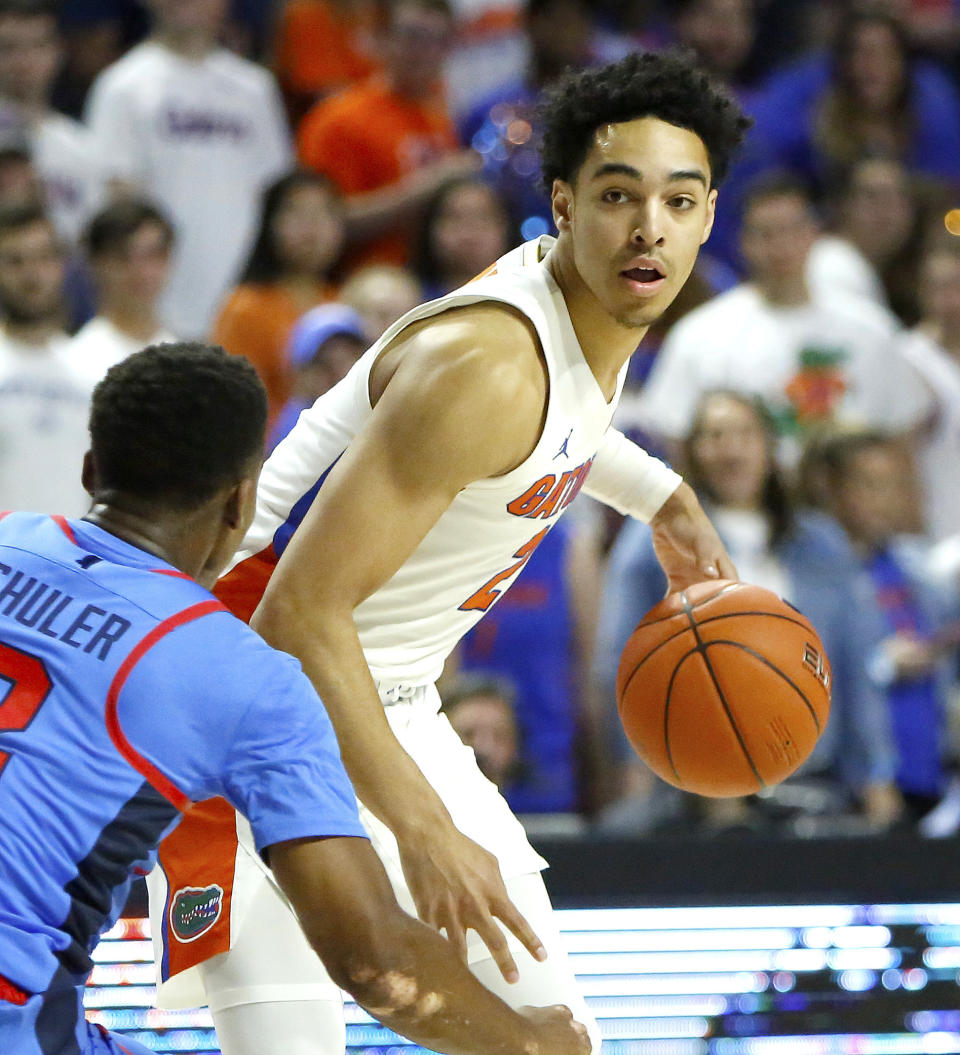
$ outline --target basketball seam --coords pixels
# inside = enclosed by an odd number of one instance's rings
[[[695,609],[715,599],[720,597],[743,584],[738,582],[734,582],[728,584],[718,591],[693,603],[690,609]],[[654,626],[661,622],[682,614],[680,611],[666,614],[648,622],[644,622],[644,626]]]
[[[666,688],[664,707],[664,724],[663,728],[664,742],[668,761],[675,777],[679,783],[681,778],[673,759],[669,734],[669,716],[673,685],[683,665],[689,657],[697,653],[699,649],[695,646],[682,656],[675,664]]]
[[[725,613],[708,617],[700,621],[697,625],[703,626],[716,621],[744,616],[760,616],[779,619],[789,622],[806,630],[812,629],[805,618],[799,620],[783,614],[765,611],[754,611],[750,611]],[[626,695],[628,687],[641,666],[659,650],[690,630],[690,626],[684,626],[653,647],[643,658],[636,662],[630,674],[621,691],[621,698]],[[652,623],[641,623],[637,629],[641,626],[646,627],[655,625],[662,620],[657,620]],[[672,614],[670,618],[684,615],[683,610]]]
[[[685,590],[681,595],[684,613],[686,614],[697,643],[697,650],[701,655],[724,711],[745,756],[761,788],[766,787],[766,783],[763,779],[749,751],[725,697],[707,653],[707,648],[700,635],[697,622],[693,616],[693,606],[688,603]],[[668,740],[667,745],[668,755],[670,751]]]
[[[815,709],[802,689],[783,671],[766,657],[759,653],[744,643],[725,639],[708,642],[708,648],[712,645],[727,645],[739,648],[761,662],[782,677],[798,694],[809,711],[819,736],[821,729],[820,721]]]

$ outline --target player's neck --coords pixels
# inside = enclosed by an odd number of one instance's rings
[[[564,252],[558,243],[547,258],[547,266],[562,291],[569,316],[585,359],[608,403],[615,395],[620,370],[637,348],[647,331],[648,326],[635,326],[622,323],[613,317],[584,282],[572,259],[572,253]]]
[[[210,516],[193,512],[159,514],[156,508],[125,496],[110,495],[100,500],[95,500],[91,508],[83,518],[132,546],[155,556],[207,586],[213,585],[204,581],[204,572],[208,554],[203,531],[198,529]]]

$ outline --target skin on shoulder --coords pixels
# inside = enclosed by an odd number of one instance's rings
[[[438,416],[453,415],[469,430],[478,460],[479,477],[503,475],[522,463],[536,446],[545,418],[549,382],[545,360],[536,329],[528,318],[509,305],[490,302],[453,309],[412,325],[387,346],[371,369],[369,384],[370,405],[376,408],[395,379],[403,387],[405,405],[418,402],[430,405]]]

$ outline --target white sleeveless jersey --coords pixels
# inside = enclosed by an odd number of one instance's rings
[[[621,370],[614,399],[607,403],[582,353],[559,288],[542,261],[554,240],[545,237],[521,246],[502,257],[490,271],[448,295],[414,309],[388,329],[342,381],[306,410],[266,463],[260,480],[256,518],[219,593],[229,604],[252,590],[255,595],[232,606],[242,615],[250,613],[270,571],[320,489],[331,467],[371,415],[368,382],[370,370],[381,350],[410,324],[456,307],[487,301],[507,303],[526,315],[536,328],[549,372],[548,404],[544,427],[536,447],[522,464],[503,476],[475,481],[463,489],[395,575],[355,609],[355,623],[373,677],[381,684],[421,684],[435,680],[456,643],[514,582],[528,558],[581,488],[616,407],[626,371]]]

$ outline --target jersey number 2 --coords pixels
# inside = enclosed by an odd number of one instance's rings
[[[494,588],[520,571],[549,530],[547,526],[517,550],[513,557],[520,558],[516,563],[499,572],[489,580],[477,591],[459,606],[460,610],[467,611],[479,610],[484,612],[490,607],[503,590]]]
[[[5,681],[9,687],[0,705],[0,732],[23,730],[28,726],[50,692],[52,685],[44,663],[36,656],[0,642],[0,692]],[[0,750],[0,775],[8,761],[9,753]]]

